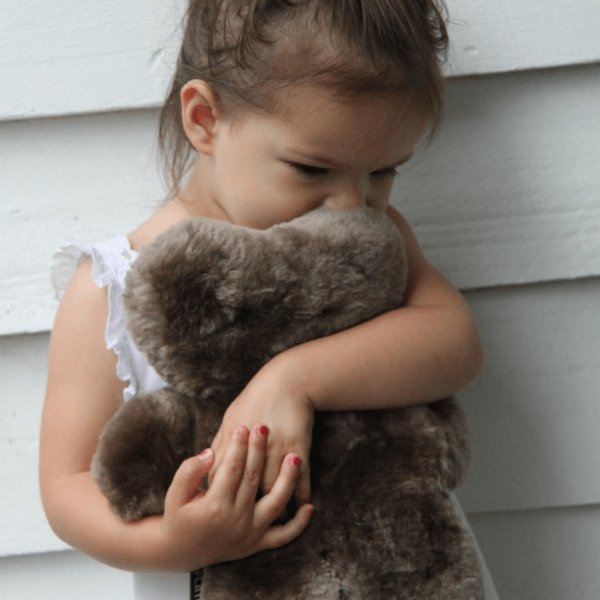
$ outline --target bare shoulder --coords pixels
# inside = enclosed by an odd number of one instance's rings
[[[159,235],[164,231],[182,219],[189,217],[189,214],[183,209],[181,205],[171,200],[162,205],[154,214],[128,235],[128,238],[131,246],[134,250],[138,250],[142,247],[150,243]]]

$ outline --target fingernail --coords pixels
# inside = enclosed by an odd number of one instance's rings
[[[206,462],[210,460],[213,454],[212,449],[208,448],[204,450],[199,454],[198,453],[198,457],[202,462]]]
[[[269,432],[269,428],[265,425],[261,425],[258,429],[259,433],[264,436],[268,434]]]
[[[307,510],[309,519],[313,515],[314,511],[315,510],[313,505],[310,505]]]
[[[301,462],[301,458],[295,455],[291,455],[288,460],[293,465],[297,467],[300,466]]]
[[[240,441],[241,441],[245,440],[248,434],[248,428],[244,425],[240,425],[235,429],[233,439]]]

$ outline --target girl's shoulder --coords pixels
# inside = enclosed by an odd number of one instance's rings
[[[51,271],[51,279],[55,294],[58,299],[62,299],[78,272],[86,265],[85,269],[89,270],[89,279],[99,288],[108,288],[115,285],[119,285],[124,279],[126,272],[135,258],[136,253],[131,247],[128,237],[120,235],[113,238],[94,244],[89,244],[76,241],[65,242],[55,253],[52,258]]]
[[[82,357],[93,350],[83,341],[98,337],[98,331],[102,332],[102,344],[94,344],[93,354],[98,361],[98,366],[104,365],[103,374],[111,373],[112,384],[123,390],[123,396],[126,401],[140,390],[163,385],[162,381],[135,347],[126,330],[123,296],[127,274],[141,247],[152,242],[157,235],[185,216],[167,203],[129,235],[120,235],[95,244],[72,242],[64,244],[55,254],[52,261],[51,276],[56,296],[61,299],[54,328],[55,346],[60,356],[62,347],[76,347],[79,342],[83,345],[79,350]],[[122,382],[128,382],[127,388],[123,388]]]
[[[179,221],[189,217],[191,215],[179,203],[171,200],[163,205],[149,218],[131,232],[127,236],[131,249],[136,252],[142,247],[149,244],[159,235],[167,229]]]
[[[136,257],[140,248],[152,242],[154,238],[186,215],[182,215],[172,203],[167,203],[160,208],[149,218],[127,235],[120,235],[94,244],[72,241],[65,242],[53,255],[51,265],[51,278],[56,297],[62,298],[80,267],[87,261],[90,266],[90,279],[99,288],[119,288],[123,285],[125,276]]]

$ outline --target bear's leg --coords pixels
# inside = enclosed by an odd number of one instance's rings
[[[171,390],[165,389],[134,398],[124,404],[107,424],[100,438],[92,464],[92,472],[100,488],[108,499],[113,510],[124,520],[131,521],[146,516],[163,512],[165,494],[180,463],[197,451],[196,410],[189,399]]]

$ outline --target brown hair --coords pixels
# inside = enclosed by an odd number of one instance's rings
[[[180,182],[188,167],[191,147],[182,127],[180,92],[185,83],[196,78],[207,82],[222,101],[233,108],[274,109],[274,90],[295,83],[307,82],[329,86],[343,97],[387,91],[401,91],[411,94],[431,120],[433,133],[439,125],[443,108],[443,79],[440,68],[448,43],[443,0],[191,0],[185,18],[183,41],[169,92],[160,116],[159,141],[164,176],[171,194],[177,193]]]

